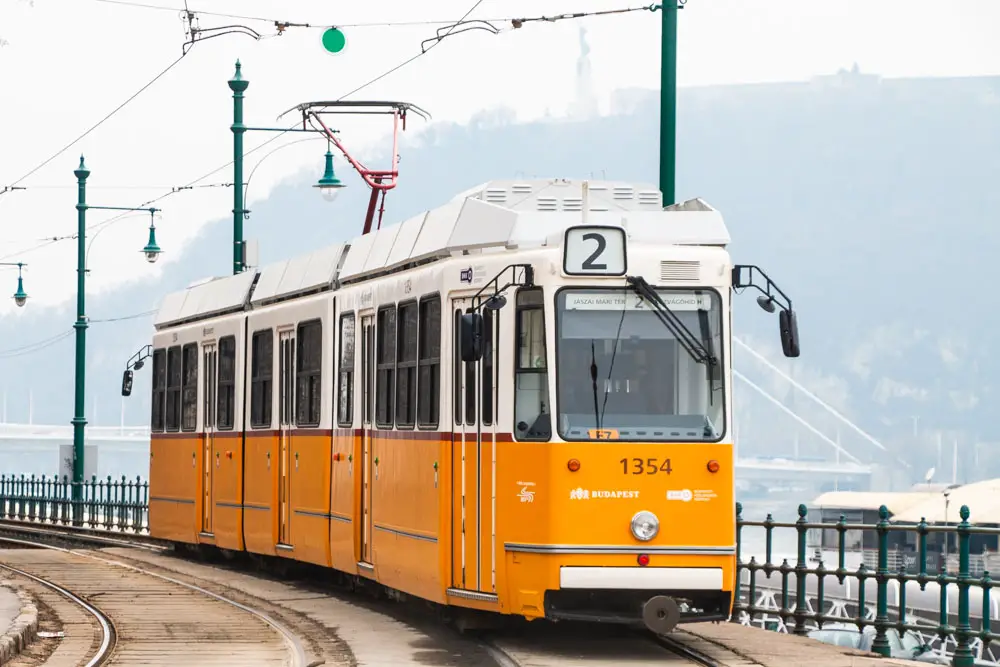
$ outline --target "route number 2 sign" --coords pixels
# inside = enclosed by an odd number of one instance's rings
[[[617,276],[625,274],[627,267],[625,230],[621,228],[608,226],[579,226],[566,229],[564,244],[563,271],[568,275],[592,275]]]

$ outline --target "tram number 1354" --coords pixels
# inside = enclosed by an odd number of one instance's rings
[[[623,474],[639,475],[644,474],[654,475],[660,473],[670,474],[672,470],[670,459],[662,459],[650,458],[646,459],[636,458],[624,458],[619,461],[623,468]]]

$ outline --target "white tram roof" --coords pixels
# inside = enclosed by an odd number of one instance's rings
[[[932,496],[937,497],[939,494],[923,491],[895,492],[871,492],[833,491],[822,494],[812,501],[810,507],[816,509],[873,510],[878,510],[880,506],[885,505],[894,518],[902,512]]]
[[[391,271],[415,263],[464,253],[562,245],[563,229],[583,222],[584,180],[538,179],[491,181],[467,190],[443,205],[396,224],[311,253],[232,276],[214,279],[166,296],[153,322],[157,329],[312,292],[335,288],[337,284]],[[726,246],[731,238],[721,214],[699,198],[664,208],[661,195],[655,185],[609,181],[587,181],[587,223],[626,228],[631,243]]]
[[[242,273],[194,283],[183,291],[168,294],[161,305],[154,319],[154,325],[158,328],[171,323],[202,318],[242,309],[246,304],[257,273],[252,271]]]
[[[922,518],[929,523],[958,523],[960,506],[967,505],[970,510],[970,522],[978,524],[1000,524],[1000,479],[991,479],[959,486],[948,490],[947,509],[943,492],[925,494],[921,502],[913,505],[893,517],[893,521],[918,523]]]

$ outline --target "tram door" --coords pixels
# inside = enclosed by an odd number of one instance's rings
[[[215,342],[202,345],[203,369],[203,393],[204,437],[202,457],[203,462],[202,499],[202,518],[201,533],[212,535],[213,531],[213,475],[216,459],[213,454],[216,429],[217,401],[217,348]]]
[[[279,370],[280,386],[279,393],[280,409],[278,443],[278,543],[284,545],[292,545],[290,529],[291,461],[291,441],[295,412],[295,334],[294,330],[279,332]]]
[[[461,362],[460,316],[471,306],[471,299],[454,299],[452,303],[453,327],[453,358],[452,371],[453,385],[452,510],[452,584],[454,588],[480,593],[496,594],[496,503],[495,492],[496,470],[495,435],[496,395],[495,368],[498,313],[483,308],[483,358],[477,362]]]
[[[361,478],[361,491],[360,562],[368,564],[372,564],[372,543],[373,525],[372,502],[372,486],[374,467],[372,449],[374,406],[374,379],[375,371],[374,354],[375,346],[373,316],[369,315],[361,318],[361,354],[362,374],[361,409],[362,419],[361,442],[362,455]]]

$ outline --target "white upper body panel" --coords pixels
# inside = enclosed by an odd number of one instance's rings
[[[583,224],[624,228],[629,248],[658,248],[661,262],[686,262],[692,254],[683,247],[725,247],[731,240],[721,214],[698,199],[662,209],[660,194],[653,185],[602,181],[538,179],[527,181],[502,180],[489,182],[468,190],[442,206],[366,235],[262,268],[192,286],[183,291],[167,295],[154,321],[158,330],[236,310],[254,308],[302,294],[330,290],[419,263],[466,255],[509,254],[509,263],[519,263],[523,251],[561,248],[567,228]],[[661,276],[675,275],[663,266],[659,267]],[[650,281],[660,277],[646,274]]]

